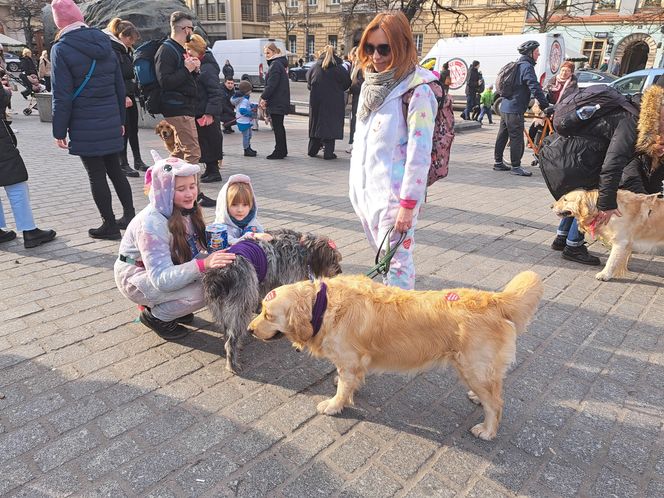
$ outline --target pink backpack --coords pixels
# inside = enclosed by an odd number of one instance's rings
[[[454,117],[452,105],[452,100],[446,96],[442,87],[438,81],[434,80],[428,84],[436,97],[438,104],[438,110],[436,116],[432,140],[431,163],[427,180],[427,186],[430,186],[439,179],[444,178],[448,175],[448,167],[450,155],[450,150],[455,136],[454,127]],[[404,94],[402,98],[404,118],[406,118],[410,101],[414,91],[414,87]]]

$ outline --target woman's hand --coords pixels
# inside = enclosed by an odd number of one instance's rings
[[[56,139],[55,142],[56,144],[59,148],[67,150],[68,148],[68,143],[66,138],[62,139]]]
[[[259,102],[259,106],[263,109],[266,109],[267,107],[267,101],[261,98]]]
[[[412,227],[413,215],[413,209],[405,208],[401,206],[398,212],[395,223],[395,230],[399,233],[404,233],[408,231]]]
[[[607,224],[610,220],[612,215],[616,215],[617,217],[621,217],[622,215],[619,209],[612,209],[614,210],[599,211],[598,215],[594,219],[596,226],[601,226]]]
[[[234,253],[230,253],[223,251],[216,251],[204,259],[205,269],[223,268],[234,261],[236,256]]]
[[[133,106],[133,102],[131,98],[127,96],[126,95],[125,102],[125,107],[128,108],[132,107]]]
[[[272,236],[268,233],[254,233],[254,235],[253,237],[258,240],[262,240],[268,242],[272,240],[273,240],[273,236]]]

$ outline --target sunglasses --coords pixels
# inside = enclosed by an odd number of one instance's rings
[[[369,56],[372,56],[376,51],[381,56],[388,56],[391,51],[390,44],[380,44],[376,46],[371,44],[367,43],[364,48],[365,53]]]

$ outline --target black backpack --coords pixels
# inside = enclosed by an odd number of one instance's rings
[[[155,57],[158,50],[164,44],[172,49],[177,55],[180,61],[182,59],[178,50],[172,44],[173,42],[168,38],[150,40],[143,43],[136,48],[134,52],[133,63],[139,95],[139,100],[148,112],[153,115],[161,113],[161,89],[156,75],[155,66]]]
[[[519,64],[524,61],[512,61],[501,68],[496,79],[496,93],[504,98],[511,98],[515,93],[518,82],[517,81],[519,73]]]
[[[604,85],[594,85],[581,89],[567,96],[555,105],[553,124],[555,131],[561,136],[572,136],[583,132],[584,128],[599,118],[618,111],[624,110],[635,116],[639,116],[639,110],[628,98],[612,87]],[[589,119],[582,120],[575,112],[579,109],[586,106],[596,106],[600,106]]]

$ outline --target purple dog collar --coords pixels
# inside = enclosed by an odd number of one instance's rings
[[[313,329],[313,333],[312,337],[316,336],[322,326],[323,318],[325,312],[327,307],[327,285],[323,282],[321,282],[321,286],[316,296],[313,307],[312,312],[312,318],[311,322]]]

